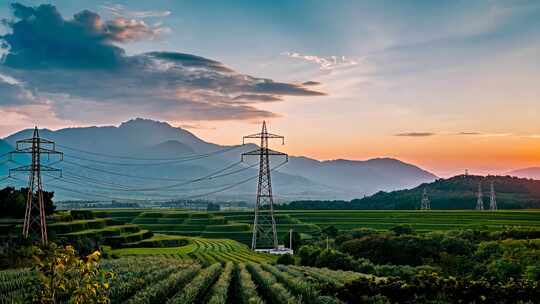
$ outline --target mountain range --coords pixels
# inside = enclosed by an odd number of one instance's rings
[[[531,179],[540,180],[540,167],[528,167],[530,168],[519,169],[508,172],[507,175],[514,176],[522,178],[527,178]]]
[[[123,123],[118,126],[67,128],[54,131],[46,129],[40,130],[40,136],[56,142],[57,149],[64,152],[64,162],[59,162],[53,157],[46,162],[64,171],[61,179],[53,172],[44,174],[45,184],[54,190],[60,199],[89,199],[104,200],[128,198],[166,200],[174,198],[190,198],[253,199],[256,190],[257,160],[253,159],[240,164],[240,154],[258,148],[253,144],[225,146],[204,141],[185,129],[174,127],[168,123],[138,118]],[[291,156],[288,163],[273,171],[272,178],[275,193],[278,201],[321,198],[330,199],[350,199],[372,194],[381,190],[388,191],[414,187],[422,183],[434,181],[437,177],[433,174],[413,165],[389,158],[379,158],[362,161],[345,160],[341,159],[322,161],[300,156]],[[0,141],[0,154],[10,151],[17,141],[32,136],[32,128],[14,133]],[[272,167],[277,166],[282,160],[271,159]],[[0,168],[5,173],[8,165],[3,163]],[[26,176],[19,176],[23,181]],[[17,165],[11,162],[10,167]]]

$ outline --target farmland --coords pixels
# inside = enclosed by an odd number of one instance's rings
[[[500,211],[493,212],[463,211],[374,211],[352,210],[281,210],[276,212],[277,233],[282,237],[291,229],[302,234],[306,237],[317,237],[325,227],[332,226],[342,231],[348,231],[358,228],[371,228],[381,230],[386,230],[398,225],[409,225],[417,231],[422,232],[480,228],[490,230],[500,230],[508,226],[531,227],[540,227],[540,210]],[[230,238],[249,245],[251,233],[250,226],[254,218],[251,211],[193,212],[178,210],[156,210],[134,209],[132,210],[107,210],[98,212],[116,220],[138,225],[144,229],[158,233],[173,235],[187,235],[211,238]]]
[[[277,228],[281,244],[290,228],[298,234],[295,255],[284,259],[250,250],[247,245],[250,239],[252,215],[251,211],[228,211],[206,212],[177,209],[123,209],[97,210],[58,211],[50,219],[49,231],[52,240],[61,244],[73,244],[82,251],[100,249],[103,255],[99,268],[113,274],[106,293],[112,303],[377,303],[436,303],[466,303],[478,301],[488,293],[490,303],[508,303],[518,289],[523,303],[529,303],[539,293],[538,280],[540,276],[540,210],[482,212],[472,211],[412,211],[280,210],[276,212]],[[29,264],[0,272],[0,303],[25,303],[30,301],[40,281],[35,265]],[[16,234],[21,222],[6,220],[2,224],[5,230]],[[466,290],[481,289],[472,297]]]
[[[302,303],[302,298],[305,303],[341,303],[338,299],[319,290],[319,286],[341,286],[363,275],[354,273],[324,269],[313,269],[309,267],[299,267],[290,268],[254,263],[213,263],[205,266],[194,260],[164,257],[131,258],[104,261],[102,267],[118,274],[113,280],[110,292],[111,303],[265,303]],[[0,271],[0,303],[24,302],[30,300],[27,290],[35,284],[31,269]]]

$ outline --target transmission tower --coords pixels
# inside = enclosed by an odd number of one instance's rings
[[[491,211],[495,211],[497,210],[496,193],[495,195],[494,185],[493,181],[491,181],[490,188],[490,209]]]
[[[260,133],[250,135],[243,137],[243,143],[247,139],[260,139],[260,146],[258,149],[242,154],[242,162],[245,156],[259,156],[259,174],[257,194],[254,216],[252,240],[251,246],[252,250],[259,248],[272,248],[277,249],[278,245],[276,227],[273,211],[273,200],[270,169],[270,156],[285,156],[285,161],[288,161],[288,155],[268,148],[268,139],[281,139],[284,145],[284,137],[279,135],[272,134],[267,132],[266,122],[263,122],[262,129]]]
[[[50,160],[50,155],[59,155],[63,160],[63,153],[56,151],[55,143],[46,139],[40,138],[38,129],[35,127],[32,138],[30,138],[16,141],[16,149],[9,154],[31,154],[31,164],[10,169],[9,174],[16,172],[29,172],[28,190],[23,228],[23,237],[35,240],[40,240],[43,245],[47,245],[47,231],[41,172],[59,172],[61,175],[61,170],[45,165],[41,165],[41,155],[45,153]]]
[[[478,188],[477,199],[476,210],[484,210],[483,196],[482,187],[481,181],[480,180]]]
[[[421,201],[421,210],[430,210],[430,200],[427,193],[427,189],[425,188],[424,188]]]

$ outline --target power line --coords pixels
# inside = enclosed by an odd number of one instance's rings
[[[150,161],[172,161],[188,159],[196,157],[207,157],[218,154],[224,153],[238,148],[242,146],[242,145],[233,146],[225,148],[211,152],[200,154],[196,154],[186,155],[181,157],[169,158],[146,158],[136,157],[117,155],[88,151],[63,145],[57,144],[62,148],[91,155],[99,156],[108,158],[125,159],[131,160]]]
[[[127,198],[117,197],[105,195],[101,193],[90,193],[67,188],[61,186],[53,183],[53,186],[61,190],[62,190],[82,195],[86,197],[90,197],[96,196],[104,198],[111,200],[122,201],[134,201],[147,202],[151,199]],[[195,198],[202,197],[215,194],[229,190],[246,183],[258,177],[258,175],[254,175],[239,182],[224,186],[225,187],[212,191],[188,196],[178,197],[171,197],[172,199],[179,200],[187,200]],[[269,171],[276,171],[287,162],[283,162]],[[171,201],[171,199],[163,200],[155,200],[153,199],[150,201],[163,202]],[[11,177],[15,180],[16,178]]]

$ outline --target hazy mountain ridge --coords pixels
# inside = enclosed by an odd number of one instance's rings
[[[530,168],[526,168],[514,170],[507,173],[507,175],[514,176],[522,178],[528,178],[538,180],[540,180],[540,167],[528,167]]]
[[[10,145],[5,141],[0,139],[0,164],[3,164],[9,157],[8,153],[13,150],[13,147]],[[0,165],[0,178],[1,178],[6,175],[7,175],[7,166],[3,165]]]
[[[66,153],[66,164],[58,165],[67,170],[108,182],[120,182],[134,184],[144,188],[144,181],[127,178],[120,178],[74,167],[68,163],[73,162],[126,175],[140,175],[150,177],[190,180],[209,174],[227,166],[239,162],[241,153],[258,148],[253,144],[242,146],[224,146],[206,142],[187,130],[173,127],[167,123],[138,118],[123,123],[118,126],[68,128],[55,131],[44,129],[39,131],[42,137],[55,141],[58,145],[58,149]],[[284,200],[321,197],[343,199],[374,193],[380,190],[391,190],[414,187],[421,183],[435,180],[436,176],[415,166],[390,158],[373,159],[364,161],[338,160],[320,161],[301,156],[290,158],[289,163],[273,173],[273,183],[276,194]],[[98,155],[121,156],[129,156],[137,158],[189,158],[189,155],[215,153],[212,157],[207,157],[160,166],[120,166],[124,164],[145,162],[111,158]],[[207,188],[235,183],[257,175],[258,169],[254,167],[207,183]],[[253,197],[256,186],[256,179],[221,194],[227,197],[237,195]],[[31,137],[32,129],[27,129],[4,138],[6,142],[12,144],[21,139]],[[186,187],[189,193],[200,193],[205,183]],[[153,181],[151,186],[167,185],[167,182],[159,182]],[[272,166],[279,164],[281,160],[271,159]],[[257,160],[252,158],[247,164],[254,164]],[[81,185],[74,185],[79,190],[85,188]],[[97,154],[88,154],[81,151],[90,151]],[[170,194],[174,195],[173,190],[169,190]],[[108,163],[120,164],[115,166]]]

